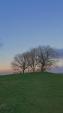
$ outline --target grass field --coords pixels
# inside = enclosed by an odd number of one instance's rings
[[[1,76],[0,79],[0,113],[63,113],[63,75],[47,73],[46,72],[44,73],[34,73],[17,75],[7,76]]]

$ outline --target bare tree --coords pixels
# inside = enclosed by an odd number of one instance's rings
[[[26,66],[28,70],[29,73],[29,69],[31,66],[31,55],[29,50],[28,53],[27,51],[25,55],[26,61]]]
[[[12,65],[15,71],[16,70],[19,72],[25,73],[24,72],[27,67],[27,64],[26,53],[22,53],[24,54],[19,54],[14,57],[14,62],[13,60]]]
[[[36,48],[32,48],[34,49],[31,49],[30,54],[30,65],[32,69],[33,73],[35,71],[36,63],[36,59],[37,55],[36,57],[37,53],[37,49]]]
[[[55,53],[53,49],[50,47],[49,46],[45,47],[40,46],[40,48],[39,46],[37,50],[38,52],[38,63],[40,64],[41,70],[42,71],[44,71],[52,65],[54,61],[53,58],[55,54],[53,53]]]

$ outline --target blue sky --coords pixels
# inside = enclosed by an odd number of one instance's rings
[[[7,69],[10,65],[10,61],[11,62],[15,54],[19,53],[23,53],[21,52],[28,50],[33,47],[35,47],[39,45],[50,45],[57,48],[63,48],[63,0],[0,0],[0,40],[2,44],[3,42],[3,46],[0,50],[0,67],[4,69],[6,67]]]

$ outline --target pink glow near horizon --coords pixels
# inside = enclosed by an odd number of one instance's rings
[[[12,66],[7,66],[3,65],[1,66],[0,67],[0,73],[12,72],[13,72],[13,71],[11,67]]]

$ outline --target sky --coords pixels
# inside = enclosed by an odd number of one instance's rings
[[[0,0],[0,43],[2,43],[2,47],[0,47],[0,71],[6,71],[10,69],[11,67],[11,65],[10,65],[12,61],[14,56],[19,53],[21,53],[30,49],[31,48],[41,45],[49,45],[55,48],[63,48],[63,0]]]

